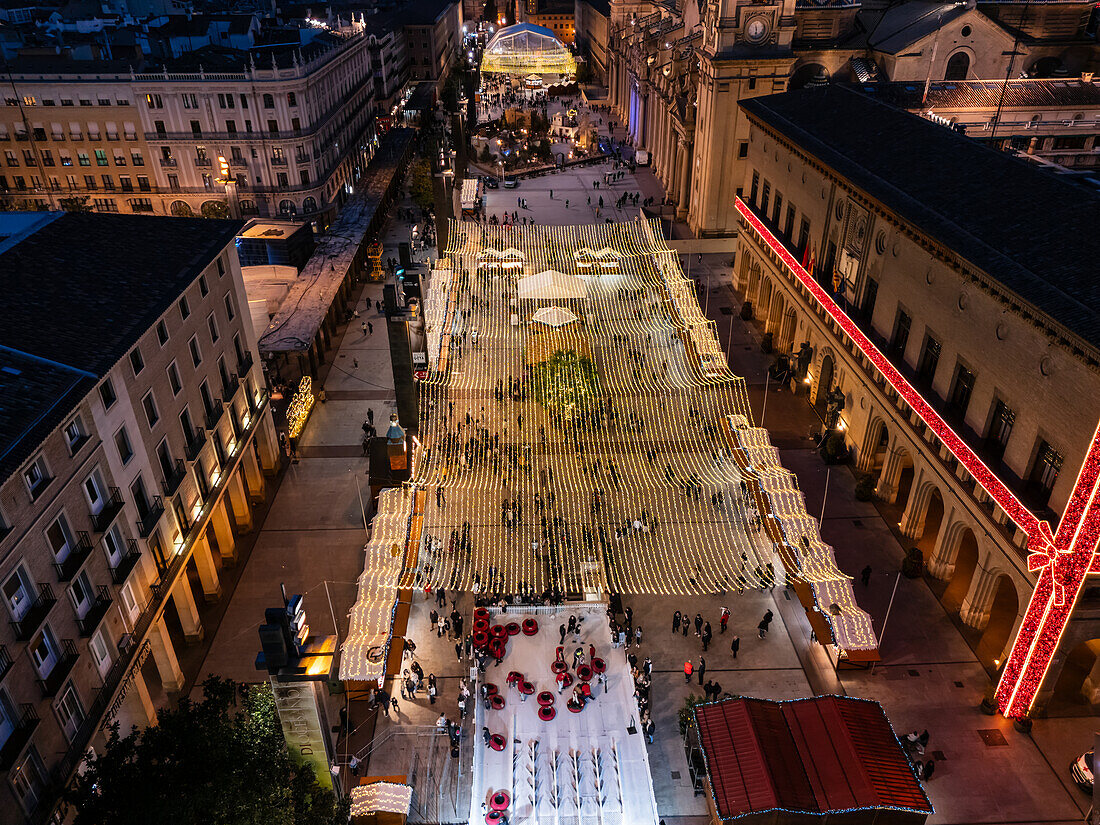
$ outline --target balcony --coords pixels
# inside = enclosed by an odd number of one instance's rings
[[[109,609],[112,603],[110,592],[106,586],[100,586],[93,604],[83,618],[78,618],[77,623],[81,637],[87,638],[93,635]]]
[[[45,677],[36,679],[44,697],[48,698],[56,695],[79,658],[79,654],[73,640],[65,639],[60,642],[60,650],[58,658],[50,671]]]
[[[159,163],[162,168],[178,168],[178,161],[173,158],[160,158]]]
[[[138,528],[139,535],[143,538],[147,538],[151,533],[155,527],[164,511],[163,499],[159,496],[154,496],[149,509],[136,523]]]
[[[25,703],[19,706],[18,717],[13,730],[4,744],[0,749],[0,771],[8,771],[14,764],[33,734],[40,720],[33,705],[29,703]]]
[[[162,481],[162,486],[165,496],[168,497],[174,494],[182,482],[186,474],[186,468],[182,459],[176,459],[175,463],[170,474]]]
[[[229,162],[230,166],[235,167],[247,167],[248,164],[246,159],[243,157],[230,157]]]
[[[194,166],[202,168],[208,168],[212,166],[212,161],[208,158],[194,158]]]
[[[109,495],[102,509],[98,513],[90,515],[94,531],[100,533],[107,531],[114,519],[123,508],[123,500],[120,492],[117,487],[109,487]]]
[[[57,600],[48,584],[39,584],[39,594],[20,620],[11,622],[17,641],[28,641],[41,625]]]
[[[198,456],[207,439],[205,430],[202,428],[198,428],[185,443],[185,456],[188,461],[194,461]]]
[[[233,399],[240,385],[240,379],[236,373],[232,373],[227,376],[223,374],[222,381],[223,397],[227,403]]]
[[[59,582],[69,581],[76,575],[91,552],[92,546],[87,533],[82,531],[78,534],[76,542],[69,550],[63,561],[53,563]]]
[[[254,361],[254,357],[250,351],[245,351],[243,358],[238,360],[237,365],[237,370],[239,375],[246,375],[252,368]]]
[[[299,153],[295,155],[295,160],[297,164],[309,163],[312,159],[310,155],[305,153]]]
[[[0,645],[0,680],[6,675],[13,665],[13,661],[7,651],[6,646]]]
[[[214,399],[212,408],[207,410],[205,414],[205,421],[207,429],[214,430],[221,419],[225,411],[224,406],[220,399]]]
[[[135,539],[128,539],[126,550],[116,565],[110,567],[111,576],[113,583],[120,585],[125,582],[129,575],[140,558],[141,554]]]

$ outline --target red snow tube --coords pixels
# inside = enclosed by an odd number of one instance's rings
[[[490,615],[488,609],[480,607],[474,610],[474,617],[475,621],[482,620],[488,621]]]
[[[537,621],[531,618],[523,620],[522,627],[522,631],[525,636],[534,636],[538,631],[538,625]]]
[[[483,631],[478,631],[473,634],[472,641],[473,646],[478,650],[482,650],[486,648],[490,641],[489,634]]]
[[[473,630],[475,633],[480,632],[484,632],[488,633],[490,626],[488,619],[476,619],[473,624]]]
[[[503,750],[506,744],[505,738],[499,734],[493,734],[490,739],[490,743],[489,744],[490,748],[498,752]]]
[[[490,704],[492,709],[497,710],[502,710],[505,706],[505,700],[503,696],[498,693],[492,695],[490,698]]]
[[[503,811],[507,809],[510,803],[510,797],[505,791],[496,791],[490,799],[490,809],[494,811]]]
[[[587,665],[580,665],[577,670],[577,677],[584,681],[589,681],[593,675],[591,668]]]
[[[484,687],[486,696],[490,696],[495,695],[499,693],[498,687],[493,683],[486,683]]]
[[[567,670],[567,666],[565,662],[560,660],[556,660],[552,665],[552,670],[555,674],[563,672]]]
[[[570,712],[576,713],[580,713],[583,709],[583,705],[579,703],[576,703],[571,700],[567,702],[567,707]]]
[[[495,810],[491,810],[486,815],[485,819],[486,825],[498,825],[496,824],[505,822],[505,814],[503,811]]]
[[[591,663],[591,667],[594,672],[598,674],[603,674],[606,670],[606,662],[602,659],[597,657],[592,659]]]
[[[521,630],[520,625],[515,622],[509,622],[505,627],[508,636],[514,636],[519,634]]]
[[[518,689],[520,693],[526,695],[532,695],[535,691],[534,685],[531,683],[526,681],[522,681],[519,685]]]
[[[503,659],[505,655],[506,649],[504,642],[497,640],[493,640],[489,645],[488,649],[491,656],[497,659]]]
[[[537,700],[540,706],[547,706],[555,704],[555,698],[553,693],[549,691],[543,691],[538,694]]]
[[[556,711],[554,707],[549,705],[544,705],[539,708],[538,713],[539,718],[544,721],[549,721],[555,718],[556,714]]]
[[[508,632],[505,626],[501,625],[496,625],[491,628],[490,633],[495,639],[502,639],[507,637]]]

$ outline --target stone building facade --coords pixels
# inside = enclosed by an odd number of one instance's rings
[[[252,529],[253,508],[266,497],[266,475],[277,471],[280,455],[234,245],[239,222],[51,213],[2,215],[0,223],[25,222],[0,249],[0,265],[21,294],[3,309],[3,384],[7,394],[0,494],[0,580],[7,619],[0,628],[0,823],[48,822],[61,791],[88,750],[103,744],[103,722],[118,721],[123,730],[153,722],[157,703],[185,686],[176,650],[204,636],[199,605],[221,597],[220,571],[237,560],[237,534]],[[122,312],[131,322],[106,323],[106,312]]]
[[[1100,320],[1093,270],[1100,243],[1088,226],[1100,209],[1100,197],[1077,185],[845,86],[828,86],[746,101],[740,105],[748,126],[742,201],[796,260],[812,263],[815,278],[919,393],[1028,509],[1057,525],[1095,431],[1100,407]],[[876,497],[895,506],[900,533],[923,552],[932,585],[992,675],[1000,668],[1034,588],[1035,574],[1028,571],[1026,537],[874,367],[755,226],[741,215],[733,281],[780,353],[796,352],[806,341],[814,349],[808,372],[794,382],[824,415],[829,391],[839,388],[844,400],[838,425],[859,472],[873,476]],[[1039,696],[1040,707],[1100,699],[1100,586],[1089,580]]]

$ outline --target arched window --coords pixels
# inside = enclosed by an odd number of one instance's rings
[[[279,212],[283,215],[294,215],[297,213],[297,209],[294,203],[288,199],[283,199],[279,205]]]
[[[177,200],[173,202],[170,207],[170,214],[177,217],[193,217],[193,211],[187,202]]]
[[[240,200],[240,207],[242,214],[257,214],[257,208],[255,202],[248,200]]]
[[[317,211],[317,204],[314,197],[305,197],[303,204],[303,212],[310,213]]]
[[[966,80],[968,75],[970,59],[966,52],[957,52],[948,59],[944,79],[948,81],[959,81]]]
[[[263,94],[263,104],[265,109],[270,109],[274,108],[274,100],[273,95],[269,94]]]

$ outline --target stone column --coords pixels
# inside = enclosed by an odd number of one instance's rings
[[[278,471],[282,456],[275,428],[269,408],[260,414],[262,418],[255,431],[256,442],[259,449],[259,457],[261,465],[265,473],[274,473]]]
[[[151,651],[158,669],[163,688],[168,692],[178,692],[182,690],[185,680],[177,659],[171,638],[162,616],[151,627],[149,637]]]
[[[923,468],[915,471],[908,502],[902,516],[899,529],[903,535],[913,539],[919,538],[923,533],[927,511],[927,504],[926,497],[932,495],[929,491],[926,495],[922,490],[924,472]],[[897,494],[896,481],[894,481],[894,494],[895,500]]]
[[[969,590],[960,608],[959,615],[964,623],[978,630],[983,630],[989,622],[991,605],[996,591],[999,575],[994,575],[983,568],[977,567],[974,572]]]
[[[956,531],[952,529],[956,520],[957,511],[952,503],[947,508],[942,520],[931,555],[927,562],[927,569],[930,575],[939,580],[946,581],[952,576],[959,547],[959,542],[954,540],[954,535]]]
[[[234,514],[238,531],[242,533],[249,533],[252,528],[252,518],[251,507],[245,485],[242,468],[238,466],[227,482],[227,492]]]
[[[691,148],[686,142],[681,142],[680,170],[678,184],[677,217],[681,219],[686,216],[688,209],[689,187],[691,168],[691,159],[692,155]]]
[[[131,724],[140,727],[147,727],[155,725],[157,721],[156,709],[151,699],[146,682],[140,668],[134,668],[131,683],[126,693],[123,706],[126,715]]]
[[[1084,681],[1081,688],[1081,692],[1089,702],[1091,704],[1100,703],[1100,656],[1098,656],[1089,674]]]
[[[215,602],[220,598],[222,591],[219,577],[210,545],[204,532],[195,542],[193,546],[193,554],[206,602]]]
[[[256,456],[256,452],[252,442],[244,443],[242,448],[243,452],[241,464],[249,495],[252,501],[262,502],[265,498],[265,480]]]
[[[187,644],[191,645],[201,642],[204,636],[204,631],[193,594],[188,576],[185,569],[183,573],[172,588],[171,594]]]
[[[234,533],[226,509],[225,497],[224,496],[214,505],[211,520],[218,549],[223,561],[223,566],[230,567],[236,565],[237,555]]]
[[[672,160],[669,170],[669,183],[666,189],[666,196],[671,203],[678,190],[678,179],[680,168],[679,155],[682,150],[682,143],[678,142],[673,134],[671,153]]]

